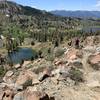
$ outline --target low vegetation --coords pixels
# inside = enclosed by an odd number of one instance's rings
[[[3,66],[0,65],[0,77],[3,77],[4,76],[6,72]]]
[[[75,81],[76,84],[80,83],[78,82],[83,82],[84,80],[83,78],[83,74],[80,70],[75,68],[71,68],[70,73],[70,78]]]

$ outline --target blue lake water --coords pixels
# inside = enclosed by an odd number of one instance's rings
[[[32,58],[35,59],[35,58],[37,54],[37,53],[30,48],[20,48],[18,51],[14,52],[11,53],[7,55],[7,58],[8,62],[12,62],[16,64],[17,63],[21,63],[22,60],[31,60]]]
[[[84,27],[82,30],[86,32],[92,32],[90,31],[95,32],[100,31],[100,27]]]

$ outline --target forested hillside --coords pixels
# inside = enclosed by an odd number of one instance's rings
[[[18,32],[19,31],[27,34],[28,35],[29,35],[34,32],[39,33],[39,32],[44,33],[45,30],[45,33],[49,33],[51,32],[58,31],[58,30],[62,32],[73,29],[76,29],[80,24],[80,19],[74,18],[59,17],[51,14],[45,11],[38,10],[34,8],[24,6],[16,4],[16,3],[11,2],[7,2],[7,5],[3,9],[4,5],[2,1],[0,4],[1,12],[5,12],[0,14],[1,18],[0,16],[1,23],[0,27],[2,31],[0,32],[4,34],[9,33],[13,33],[14,35],[14,37],[17,31]],[[16,30],[16,32],[15,32],[13,32],[14,29],[14,31]],[[10,11],[11,10],[13,11]],[[7,16],[8,15],[10,16]]]

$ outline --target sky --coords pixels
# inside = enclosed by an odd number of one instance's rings
[[[20,4],[27,6],[29,6],[43,10],[49,11],[54,10],[74,10],[72,11],[79,10],[87,10],[91,11],[92,10],[96,10],[94,11],[99,10],[100,12],[100,0],[12,0]]]

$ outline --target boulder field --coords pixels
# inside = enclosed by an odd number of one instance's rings
[[[19,64],[15,65],[11,69],[7,70],[4,76],[0,82],[0,100],[100,100],[100,40],[98,43],[96,40],[95,44],[93,40],[90,39],[95,39],[92,37],[93,38],[88,37],[86,43],[87,45],[80,49],[76,49],[73,47],[67,48],[63,55],[63,56],[57,58],[57,57],[52,61],[47,61],[46,59],[42,58],[37,59],[31,62],[31,61],[24,62],[24,63],[21,67]],[[91,40],[91,44],[89,41],[89,40]]]

